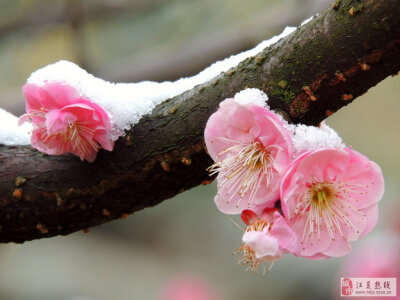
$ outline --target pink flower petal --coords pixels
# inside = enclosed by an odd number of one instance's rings
[[[242,211],[241,216],[242,221],[247,225],[250,225],[254,223],[258,220],[258,218],[257,214],[250,210],[247,209]]]
[[[333,242],[331,243],[329,248],[324,251],[323,252],[322,254],[328,257],[340,257],[345,255],[349,253],[351,250],[352,249],[350,245],[349,241],[344,239],[338,238]]]
[[[276,114],[262,107],[254,105],[250,105],[249,108],[251,110],[255,113],[255,122],[260,126],[260,131],[256,137],[266,146],[273,145],[278,145],[282,146],[287,153],[280,153],[281,155],[278,161],[275,162],[279,165],[283,163],[283,168],[286,168],[290,160],[291,153],[293,153],[292,138],[288,130],[285,128],[283,126]],[[282,162],[279,160],[283,160]]]
[[[295,252],[294,250],[294,255],[308,258],[313,257],[320,257],[319,254],[323,254],[325,250],[331,246],[332,241],[327,232],[326,228],[323,226],[321,229],[321,233],[319,239],[315,236],[311,241],[310,237],[307,241],[303,241],[304,229],[306,225],[306,219],[303,217],[296,217],[291,220],[290,225],[292,229],[297,235],[298,239],[297,240],[297,244]],[[326,257],[325,254],[321,256]]]
[[[275,214],[276,212],[279,216],[278,209],[274,207],[271,208],[265,208],[260,215],[260,219],[261,219],[269,223],[273,223],[275,220]]]
[[[25,122],[30,121],[30,117],[29,114],[23,114],[23,115],[19,117],[18,121],[18,125],[20,126],[25,123]]]
[[[75,115],[67,113],[64,113],[60,110],[52,110],[46,114],[46,126],[48,135],[52,136],[53,135],[62,134],[66,132],[68,128],[69,124],[73,124],[78,119]]]
[[[256,231],[249,231],[244,234],[242,239],[245,244],[250,247],[255,251],[255,255],[258,260],[264,257],[270,256],[275,257],[273,256],[279,255],[279,245],[278,240],[271,236],[262,232]]]
[[[373,228],[375,228],[379,218],[379,212],[378,205],[376,204],[368,208],[364,209],[363,210],[364,214],[368,216],[368,218],[366,218],[366,225],[364,229],[361,233],[360,238],[365,236],[371,232]]]
[[[226,214],[240,214],[243,210],[247,209],[258,210],[262,211],[265,207],[273,207],[275,203],[279,197],[279,189],[278,180],[275,180],[267,186],[266,179],[262,179],[259,190],[255,194],[253,201],[251,205],[249,205],[250,200],[250,192],[241,198],[236,195],[236,190],[232,190],[229,188],[219,188],[218,192],[214,199],[215,204],[220,211]],[[223,176],[219,174],[217,177],[217,182]],[[233,200],[228,202],[227,199],[231,198],[233,195]]]
[[[250,130],[256,132],[260,129],[254,120],[254,115],[248,108],[233,101],[233,99],[227,99],[220,104],[220,109],[212,115],[210,116],[205,129],[205,140],[208,152],[214,161],[220,161],[225,158],[227,154],[220,155],[221,152],[232,145],[232,143],[222,139],[228,139],[240,142],[247,142],[251,141],[253,137],[249,135]]]
[[[384,180],[382,172],[379,166],[360,153],[348,149],[344,149],[349,153],[350,159],[350,163],[340,178],[347,183],[363,185],[366,187],[361,191],[357,191],[350,194],[354,200],[352,203],[355,204],[354,201],[358,202],[357,205],[360,209],[366,208],[382,199],[384,192]]]
[[[37,86],[32,84],[25,84],[22,89],[23,89],[24,96],[26,100],[26,108],[30,110],[32,109],[39,110],[42,106],[41,102],[40,101],[40,95],[39,90],[41,89]]]
[[[279,246],[280,248],[285,250],[290,253],[292,253],[296,250],[297,244],[297,239],[298,241],[297,234],[289,226],[285,219],[278,212],[274,212],[274,221],[270,232],[272,236],[278,240],[279,242]]]
[[[60,109],[63,107],[69,105],[73,101],[80,98],[79,93],[72,87],[68,85],[57,82],[48,83],[39,89],[40,100],[42,105],[49,110],[54,109]]]
[[[101,130],[97,130],[94,136],[94,140],[99,143],[102,147],[103,148],[108,151],[112,151],[114,147],[114,142],[111,141],[109,137],[109,133],[106,130],[102,129]]]

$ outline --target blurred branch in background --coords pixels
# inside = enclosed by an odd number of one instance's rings
[[[213,62],[250,48],[267,37],[278,33],[286,26],[296,26],[306,17],[311,16],[327,6],[330,0],[309,0],[305,1],[287,1],[278,6],[272,6],[267,10],[254,13],[251,19],[245,18],[238,20],[231,26],[219,28],[203,35],[195,36],[183,45],[169,49],[150,49],[141,55],[133,55],[119,58],[109,63],[105,63],[98,73],[109,80],[114,81],[132,82],[144,80],[153,80],[158,81],[173,80],[194,74]]]
[[[65,2],[66,8],[67,21],[71,28],[72,32],[72,43],[75,48],[76,57],[76,61],[81,67],[85,69],[90,69],[86,61],[86,42],[84,32],[84,24],[86,15],[80,0],[69,0]]]
[[[260,41],[280,32],[284,26],[299,24],[303,20],[328,6],[329,0],[309,0],[305,1],[293,0],[255,0],[247,1],[245,9],[242,1],[236,0],[223,1],[207,0],[145,0],[93,1],[71,0],[57,1],[42,0],[38,1],[0,1],[0,80],[0,101],[1,107],[17,115],[21,115],[24,109],[21,88],[29,74],[36,69],[61,59],[67,59],[75,62],[97,76],[112,81],[132,82],[146,80],[166,81],[195,74],[209,64],[219,59],[252,47]]]
[[[44,156],[29,147],[0,147],[1,168],[0,189],[0,217],[2,229],[0,241],[5,242],[12,241],[17,242],[69,233],[125,216],[144,207],[152,206],[185,190],[200,184],[208,178],[206,168],[212,163],[204,148],[203,133],[205,124],[210,114],[214,112],[220,101],[247,87],[255,87],[264,90],[270,97],[269,104],[271,108],[281,110],[292,122],[315,125],[390,75],[398,72],[400,68],[400,21],[398,17],[400,10],[400,2],[394,0],[364,1],[362,10],[355,14],[354,7],[360,4],[357,0],[343,0],[316,17],[308,23],[258,54],[245,60],[236,67],[197,87],[162,103],[117,141],[114,153],[101,152],[93,164],[82,163],[70,156]],[[12,197],[17,175],[26,179],[20,197]]]
[[[111,1],[101,0],[97,1],[93,0],[58,0],[54,1],[50,0],[34,1],[1,1],[2,17],[0,23],[0,38],[13,32],[26,28],[31,28],[45,26],[58,23],[69,23],[75,16],[70,13],[72,8],[74,12],[85,16],[88,21],[95,19],[110,18],[117,16],[124,11],[129,11],[150,10],[161,3],[170,2],[174,0],[121,0]]]
[[[0,50],[2,41],[4,43],[2,59],[8,61],[1,64],[9,71],[2,76],[4,85],[0,87],[0,102],[2,107],[11,112],[18,115],[22,114],[24,106],[21,91],[21,86],[31,71],[43,65],[40,61],[44,61],[44,64],[53,62],[52,56],[58,59],[69,59],[90,71],[90,58],[91,54],[88,50],[87,43],[88,37],[85,31],[87,24],[94,22],[101,22],[108,19],[114,19],[124,13],[128,13],[131,18],[151,12],[155,6],[170,2],[170,0],[98,1],[66,0],[51,1],[47,0],[35,1],[8,1],[2,0],[0,4]],[[23,44],[22,52],[28,43],[27,53],[31,60],[28,65],[20,63],[18,68],[22,69],[26,68],[24,75],[20,76],[21,70],[17,71],[9,66],[18,65],[18,57],[14,63],[14,55],[18,55],[22,48],[10,49],[11,55],[8,55],[7,43],[10,38],[12,43]],[[40,49],[38,55],[35,56],[36,43],[44,44],[42,36],[49,36],[49,43],[59,43],[56,38],[64,39],[67,44],[66,48],[70,48],[71,54],[67,49],[51,51],[52,45],[47,49]],[[50,37],[55,28],[60,28],[61,32],[56,32],[57,38]],[[35,67],[31,67],[32,61]]]

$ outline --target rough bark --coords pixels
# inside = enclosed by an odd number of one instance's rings
[[[236,67],[208,82],[162,103],[117,141],[114,152],[101,151],[94,163],[81,163],[78,158],[70,156],[46,156],[26,146],[0,146],[0,242],[20,242],[40,238],[67,234],[125,216],[145,207],[152,206],[198,184],[210,182],[206,169],[211,163],[204,147],[203,132],[207,119],[216,109],[220,101],[247,87],[255,87],[264,90],[270,97],[269,105],[293,122],[314,125],[353,100],[389,75],[397,73],[400,68],[400,2],[396,0],[338,0],[332,6],[304,26],[299,27],[295,32],[255,56],[244,61]]]

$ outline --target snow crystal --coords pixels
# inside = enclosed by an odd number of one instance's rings
[[[112,132],[111,139],[115,140],[124,133],[124,130],[129,128],[138,122],[143,115],[150,113],[155,106],[165,100],[180,94],[194,87],[207,81],[237,65],[246,58],[253,56],[295,30],[295,27],[287,27],[281,34],[270,39],[262,42],[254,48],[217,62],[212,65],[193,77],[183,78],[173,82],[164,82],[160,83],[156,82],[145,81],[137,83],[111,83],[95,77],[71,62],[65,61],[60,61],[54,64],[47,66],[32,73],[28,79],[28,83],[34,84],[42,86],[50,82],[62,82],[75,88],[81,95],[102,106],[109,115],[112,125]]]
[[[240,104],[253,104],[268,108],[269,108],[266,102],[268,101],[268,96],[262,91],[258,89],[254,88],[250,88],[243,90],[235,94],[234,98],[235,102],[239,103]]]
[[[300,124],[296,125],[289,125],[288,128],[292,134],[295,157],[305,151],[321,149],[322,148],[344,148],[345,146],[342,140],[335,130],[334,130],[323,122],[322,121],[320,127],[309,126]]]
[[[22,126],[18,126],[18,118],[12,114],[0,108],[0,144],[11,146],[12,145],[26,145],[30,144],[30,136],[32,129],[31,124],[26,123]]]
[[[310,17],[303,21],[300,26],[302,26],[306,24],[312,20],[313,18],[318,16],[318,14],[315,15]]]

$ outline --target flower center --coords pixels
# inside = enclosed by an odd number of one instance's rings
[[[257,272],[260,264],[261,262],[260,260],[256,258],[255,252],[252,248],[248,246],[243,243],[242,246],[237,249],[233,254],[237,254],[243,251],[243,252],[242,256],[238,259],[237,263],[240,264],[245,265],[248,267],[244,270],[246,271],[250,270],[254,272]]]
[[[93,138],[95,130],[89,127],[83,122],[76,121],[74,122],[69,122],[65,124],[65,130],[62,132],[57,132],[59,133],[49,135],[45,122],[46,116],[49,112],[49,110],[41,106],[40,110],[32,109],[29,113],[30,118],[38,117],[42,119],[42,121],[35,124],[36,127],[43,129],[41,138],[45,143],[55,141],[58,145],[57,147],[60,153],[64,153],[69,152],[71,148],[74,152],[80,153],[81,158],[85,157],[85,156],[93,151],[97,152],[101,147]]]
[[[266,259],[259,259],[257,258],[254,250],[249,246],[244,243],[242,243],[242,245],[233,253],[234,255],[243,252],[243,254],[239,257],[238,262],[238,264],[246,265],[248,267],[244,270],[246,271],[250,270],[254,272],[257,272],[259,268],[260,263],[264,261],[266,261]],[[258,231],[262,232],[266,226],[268,231],[269,229],[270,231],[270,224],[265,221],[261,219],[259,219],[254,223],[248,226],[245,230],[245,232],[254,231]],[[265,275],[265,265],[264,268],[264,272],[263,272]]]
[[[90,153],[93,149],[97,152],[101,148],[99,144],[92,139],[87,139],[81,136],[84,135],[93,136],[94,130],[90,128],[85,126],[79,122],[68,123],[66,130],[62,135],[65,142],[71,145],[73,150],[79,153],[83,153],[85,154]]]
[[[274,159],[271,152],[272,149],[278,147],[274,145],[265,147],[258,141],[254,141],[248,144],[239,143],[230,139],[220,138],[236,144],[234,146],[224,149],[219,155],[227,153],[234,153],[234,155],[229,155],[222,161],[213,165],[208,169],[211,176],[219,172],[221,179],[218,183],[218,189],[222,190],[226,193],[228,204],[238,195],[236,206],[239,207],[242,198],[249,193],[248,206],[250,208],[264,178],[266,179],[266,188],[274,175],[274,167],[273,165]]]
[[[327,210],[332,214],[334,215],[334,211],[333,213],[331,206],[335,200],[335,192],[332,186],[328,184],[318,183],[315,186],[311,187],[310,193],[311,192],[312,193],[311,206],[312,206],[316,209],[317,209],[320,216],[322,215],[322,211]]]
[[[321,228],[326,228],[331,239],[334,240],[337,233],[345,240],[345,237],[343,233],[342,226],[347,226],[359,234],[360,230],[355,225],[352,221],[353,218],[357,218],[364,222],[366,216],[360,210],[351,204],[349,200],[353,200],[357,203],[357,200],[352,199],[350,193],[364,193],[360,190],[366,185],[347,184],[342,182],[330,181],[318,181],[312,178],[311,183],[307,183],[308,190],[296,206],[295,214],[308,214],[307,220],[305,225],[301,242],[303,249],[309,240],[312,247],[314,235],[317,235],[317,241],[320,241]]]
[[[267,230],[268,229],[270,229],[270,224],[265,221],[266,220],[258,219],[257,221],[250,225],[246,227],[245,231],[247,232],[252,231],[257,231],[262,232],[264,228],[268,226]]]

